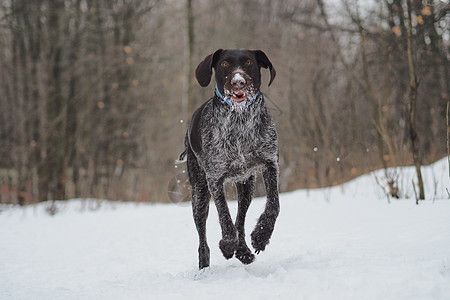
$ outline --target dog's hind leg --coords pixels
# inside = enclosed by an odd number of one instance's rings
[[[225,197],[223,183],[224,183],[223,178],[219,180],[209,181],[209,188],[212,195],[218,212],[220,225],[222,230],[222,239],[219,243],[219,248],[221,249],[222,253],[226,259],[230,259],[234,254],[237,249],[238,245],[238,241],[237,232],[236,228],[232,221],[227,203]]]
[[[238,232],[239,245],[236,251],[235,255],[241,262],[245,264],[249,264],[253,262],[255,258],[254,254],[250,250],[247,245],[245,239],[245,222],[246,214],[250,205],[252,199],[255,186],[255,177],[251,176],[248,180],[244,182],[240,182],[236,183],[236,186],[238,194],[238,210],[235,225]]]
[[[260,251],[265,250],[274,229],[275,223],[279,213],[280,208],[278,190],[278,176],[279,178],[278,166],[276,162],[268,162],[263,170],[263,176],[267,194],[267,200],[265,208],[258,221],[251,235],[253,248],[258,255]]]

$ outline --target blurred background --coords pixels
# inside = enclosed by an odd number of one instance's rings
[[[24,205],[46,200],[62,200],[81,197],[103,198],[113,200],[167,202],[168,183],[177,173],[173,163],[184,149],[184,136],[191,113],[213,94],[213,84],[201,89],[194,76],[195,67],[206,56],[219,48],[247,48],[264,50],[276,68],[277,76],[271,87],[267,87],[269,74],[262,70],[264,92],[278,131],[280,148],[280,191],[336,185],[374,169],[418,163],[428,164],[447,155],[447,107],[450,91],[449,65],[450,53],[450,9],[448,1],[428,0],[301,0],[178,0],[1,0],[0,9],[0,202]],[[395,185],[396,175],[386,173],[385,184]]]

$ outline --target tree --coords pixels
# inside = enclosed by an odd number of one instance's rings
[[[164,201],[168,182],[174,175],[173,162],[184,148],[185,121],[197,106],[212,96],[213,86],[202,88],[195,83],[194,66],[218,48],[239,48],[262,49],[267,53],[277,70],[276,82],[267,88],[267,71],[262,70],[262,90],[277,127],[280,145],[280,177],[282,191],[336,184],[375,169],[414,163],[410,132],[416,132],[415,146],[421,163],[430,163],[446,154],[446,105],[450,96],[449,52],[445,19],[448,15],[448,5],[440,1],[410,1],[411,19],[407,15],[408,4],[405,0],[367,1],[345,0],[332,2],[319,0],[295,1],[255,0],[187,0],[182,2],[113,0],[10,0],[0,6],[0,193],[0,201],[27,204],[41,200],[86,197],[145,201]],[[411,54],[417,86],[411,89],[408,57],[408,20],[412,23]],[[416,92],[414,104],[415,131],[410,130],[411,100],[412,90]]]
[[[424,200],[425,196],[424,188],[421,170],[421,162],[420,155],[417,143],[418,135],[417,137],[416,122],[416,113],[417,91],[418,86],[416,73],[415,68],[414,56],[413,52],[412,29],[412,7],[411,0],[407,0],[408,22],[407,33],[407,51],[409,72],[410,82],[410,96],[409,111],[410,115],[409,122],[409,133],[411,146],[411,150],[413,155],[414,164],[416,169],[418,181],[419,191],[419,199]],[[418,204],[417,199],[416,202]]]

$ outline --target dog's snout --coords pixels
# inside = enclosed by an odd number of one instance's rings
[[[246,83],[246,81],[244,77],[243,77],[241,73],[238,72],[234,74],[231,80],[231,85],[235,88],[239,89],[244,87]]]

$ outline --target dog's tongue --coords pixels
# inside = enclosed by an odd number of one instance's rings
[[[233,99],[237,102],[241,102],[245,100],[246,98],[246,94],[242,92],[237,92],[233,94]]]

